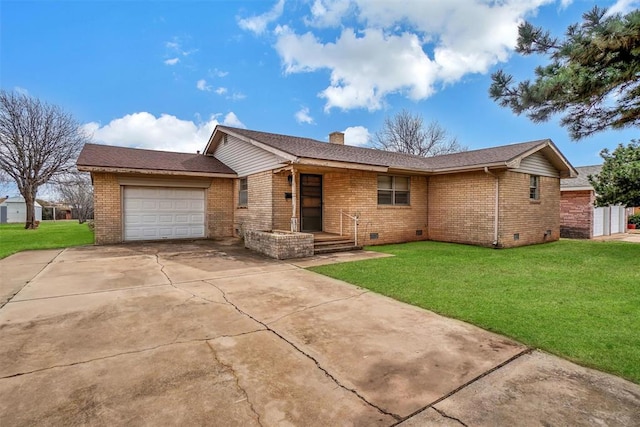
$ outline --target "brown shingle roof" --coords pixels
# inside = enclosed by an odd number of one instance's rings
[[[92,144],[85,144],[77,160],[78,167],[92,167],[168,171],[198,173],[236,174],[233,170],[214,157],[200,154],[181,153],[140,149]]]
[[[457,153],[426,158],[424,157],[353,146],[332,144],[311,139],[222,126],[218,126],[216,130],[238,134],[262,143],[297,157],[346,162],[401,169],[415,169],[434,172],[455,168],[461,168],[493,164],[504,164],[534,148],[551,142],[547,139]]]
[[[561,179],[561,189],[565,190],[570,190],[576,188],[593,188],[591,184],[588,179],[588,175],[594,175],[599,174],[602,168],[602,165],[592,165],[590,166],[584,166],[575,168],[578,173],[578,177],[571,179]]]

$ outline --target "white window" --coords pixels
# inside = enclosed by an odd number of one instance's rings
[[[529,196],[530,200],[539,200],[540,192],[539,185],[540,181],[539,176],[531,175],[530,177]]]
[[[248,185],[247,178],[240,178],[239,181],[238,204],[238,206],[242,207],[246,207],[248,204]]]
[[[378,178],[378,205],[402,205],[406,206],[410,204],[410,177],[379,175]]]

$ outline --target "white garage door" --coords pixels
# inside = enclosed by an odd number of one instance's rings
[[[205,237],[204,213],[205,207],[204,189],[188,188],[141,187],[124,186],[124,241],[141,240],[193,238]]]

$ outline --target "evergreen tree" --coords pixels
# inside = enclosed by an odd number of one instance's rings
[[[548,56],[551,61],[549,65],[537,67],[535,71],[536,78],[533,82],[526,80],[516,84],[512,76],[501,70],[492,75],[493,82],[489,91],[491,97],[502,106],[511,108],[517,115],[524,114],[535,122],[548,121],[552,115],[562,113],[561,124],[567,128],[573,140],[577,140],[606,129],[619,129],[640,124],[640,10],[635,10],[625,15],[606,15],[606,9],[596,7],[584,14],[582,23],[571,25],[563,39],[552,37],[549,32],[528,23],[520,24],[516,51],[523,55],[540,54]]]

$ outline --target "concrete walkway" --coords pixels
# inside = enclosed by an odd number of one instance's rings
[[[0,261],[0,294],[6,302],[0,312],[0,424],[15,426],[40,424],[181,425],[405,425],[640,425],[640,387],[627,381],[578,366],[459,321],[453,320],[281,262],[259,257],[228,241],[125,245],[21,253]]]
[[[635,232],[621,233],[615,234],[607,236],[602,236],[594,238],[593,240],[600,241],[618,241],[634,243],[640,243],[640,233],[633,231]]]

